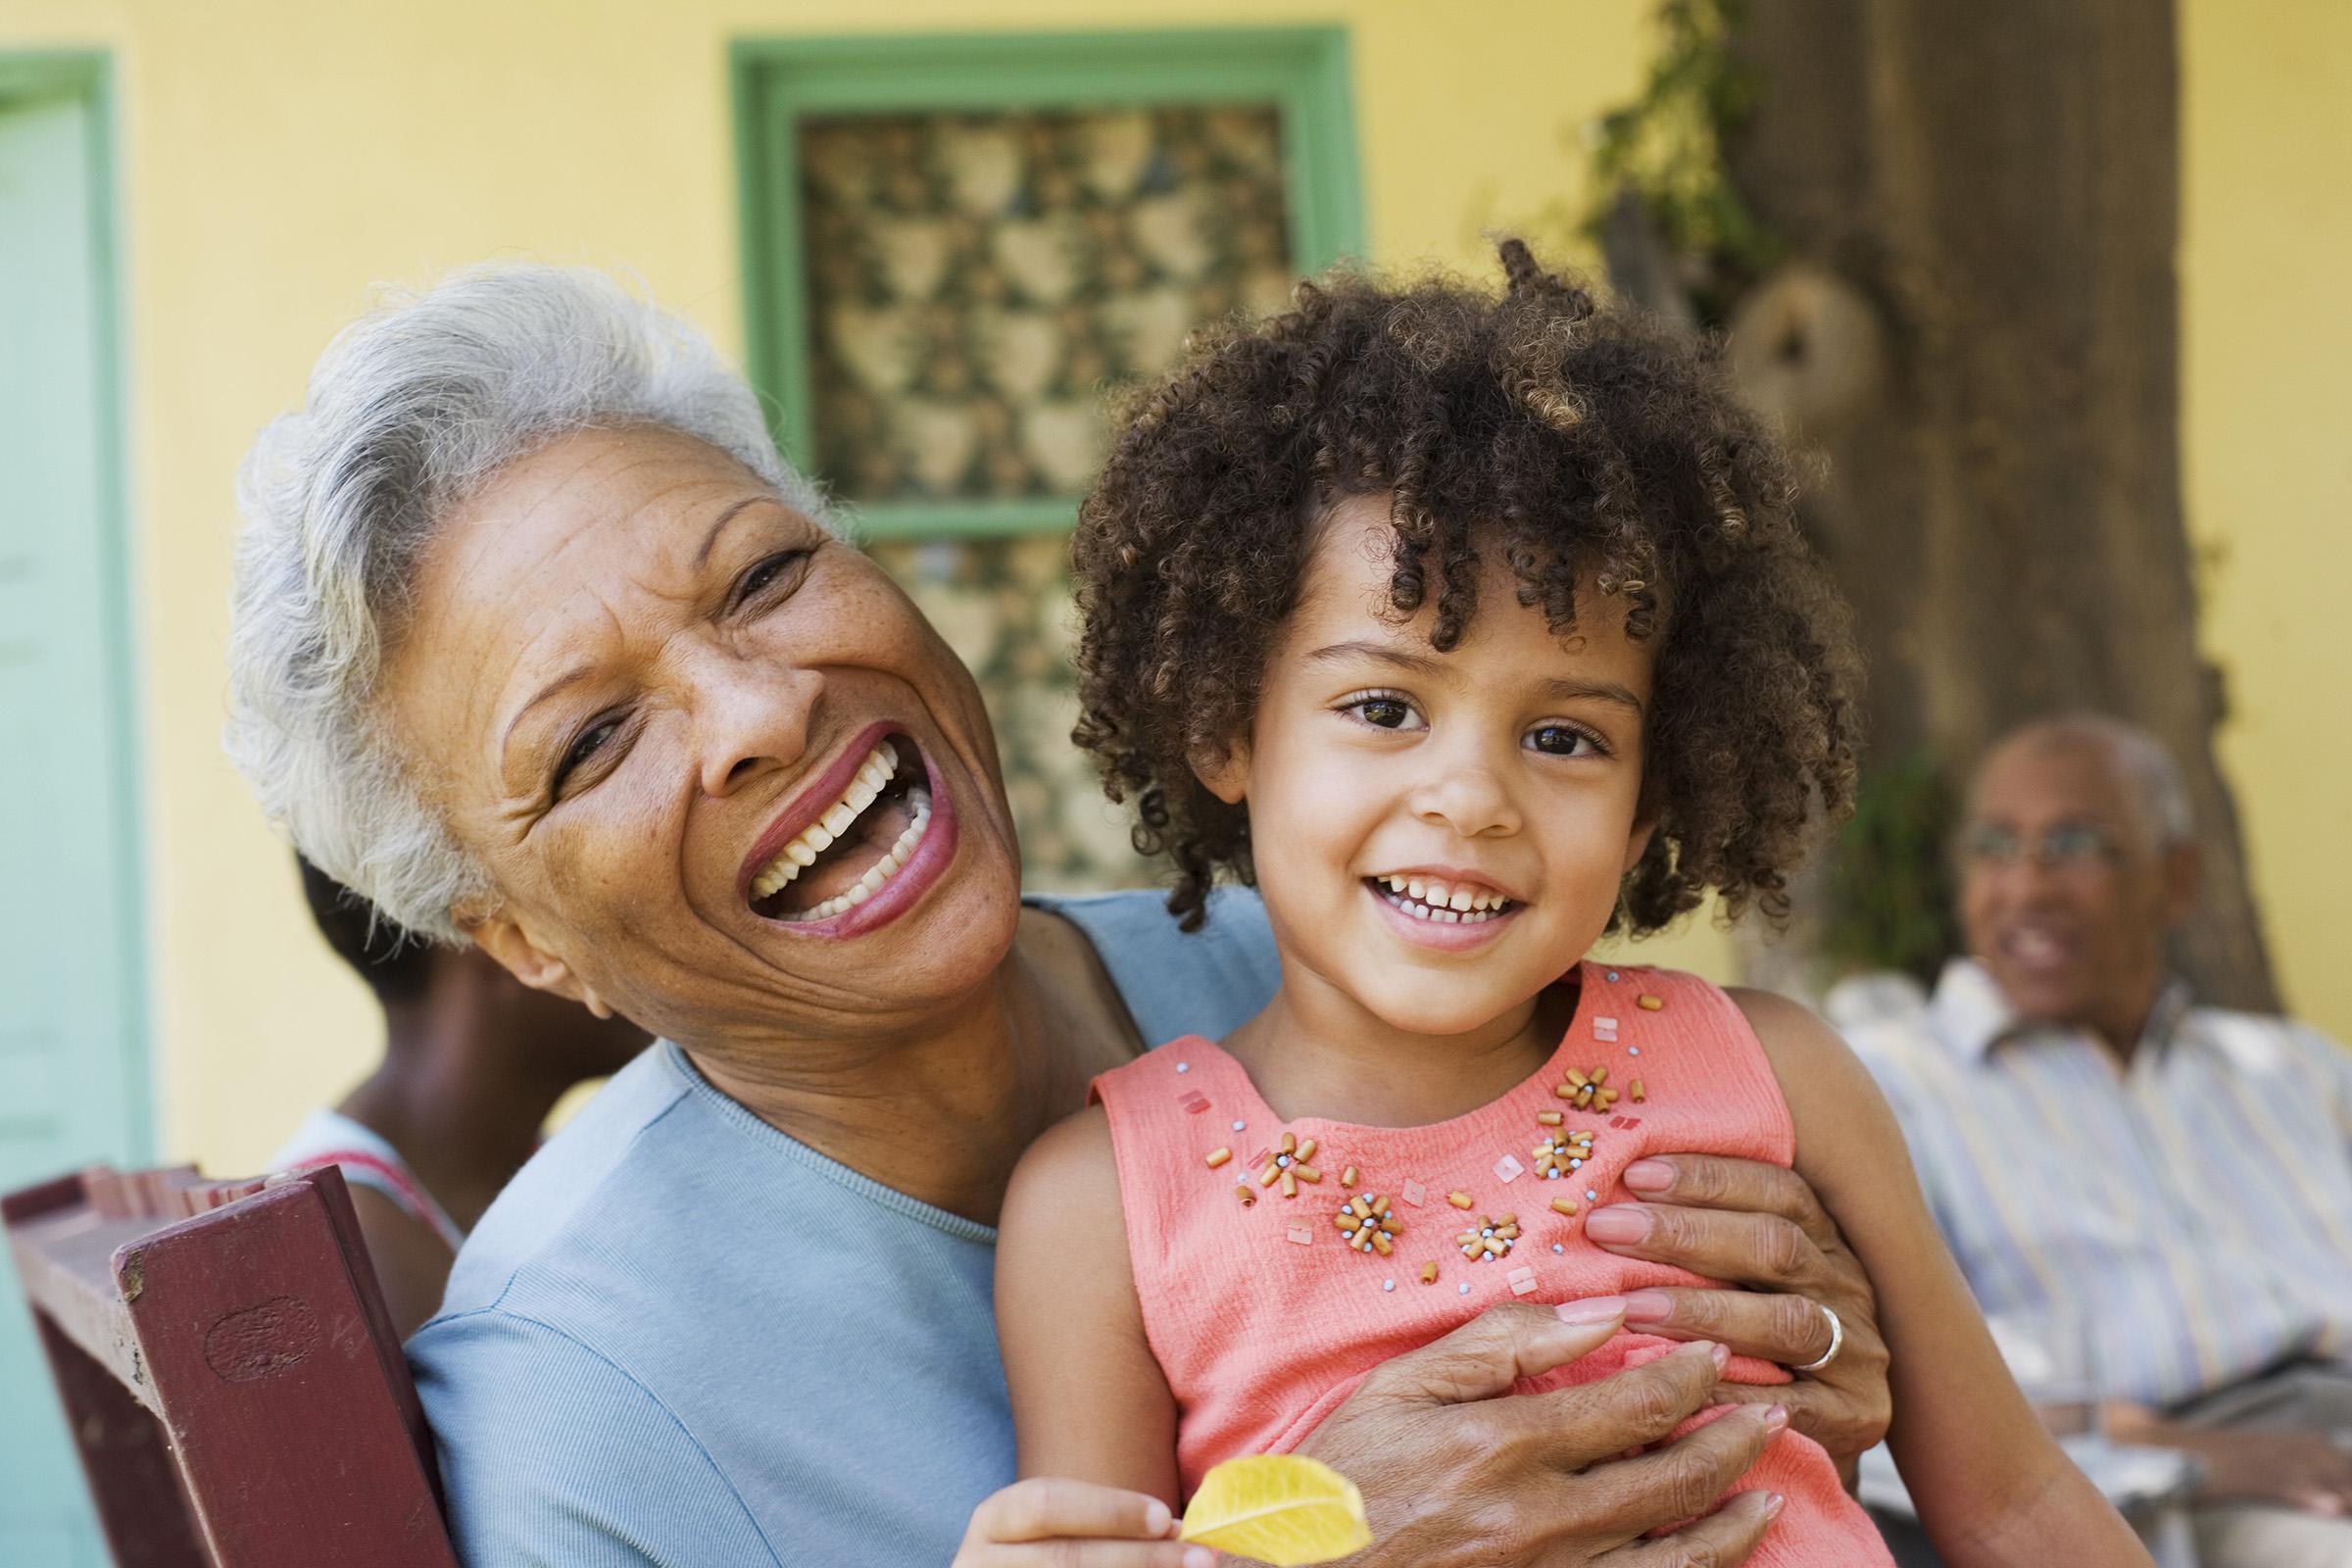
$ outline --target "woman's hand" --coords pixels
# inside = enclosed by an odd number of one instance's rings
[[[1786,1413],[1768,1405],[1738,1410],[1655,1450],[1621,1458],[1630,1448],[1663,1442],[1682,1421],[1717,1400],[1721,1349],[1696,1344],[1596,1382],[1538,1395],[1505,1397],[1515,1381],[1565,1365],[1603,1344],[1623,1326],[1617,1299],[1605,1298],[1551,1308],[1517,1302],[1499,1304],[1440,1341],[1380,1365],[1298,1447],[1354,1481],[1363,1494],[1375,1544],[1348,1560],[1351,1568],[1730,1568],[1745,1559],[1780,1507],[1778,1497],[1752,1491],[1716,1504],[1786,1422]],[[1645,1541],[1648,1530],[1710,1514],[1669,1537]]]
[[[1588,1216],[1586,1236],[1611,1252],[1670,1264],[1748,1289],[1648,1289],[1629,1294],[1626,1324],[1639,1332],[1721,1343],[1736,1352],[1796,1368],[1816,1360],[1831,1348],[1832,1328],[1819,1306],[1834,1312],[1843,1331],[1834,1359],[1788,1385],[1724,1385],[1722,1401],[1785,1404],[1793,1427],[1818,1442],[1844,1469],[1885,1436],[1890,1411],[1886,1349],[1877,1325],[1875,1297],[1865,1271],[1806,1183],[1790,1170],[1757,1161],[1675,1153],[1641,1159],[1626,1169],[1623,1183],[1645,1200],[1597,1209]]]
[[[976,1510],[952,1568],[1213,1568],[1215,1553],[1204,1547],[1184,1545],[1173,1539],[1177,1526],[1165,1501],[1142,1494],[1065,1479],[1032,1478],[1004,1488],[984,1500]]]

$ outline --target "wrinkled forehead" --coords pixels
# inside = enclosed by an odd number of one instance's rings
[[[404,725],[423,717],[422,703],[445,723],[475,729],[514,685],[539,678],[555,661],[608,652],[637,631],[658,636],[665,607],[681,606],[694,595],[713,527],[735,507],[814,528],[774,501],[772,491],[732,457],[692,437],[656,429],[587,430],[560,438],[511,463],[444,516],[415,575],[386,659],[389,687]]]
[[[2150,831],[2146,812],[2128,782],[2121,760],[2110,748],[2091,738],[2070,737],[2017,737],[1997,747],[1979,767],[1969,791],[1968,811],[1974,819],[2026,828],[2070,821],[2093,822],[2140,833]]]
[[[509,464],[447,514],[437,530],[427,566],[448,586],[471,591],[464,597],[496,603],[500,596],[534,581],[610,578],[618,571],[653,582],[681,573],[701,541],[689,528],[697,513],[735,497],[772,495],[765,485],[731,456],[690,436],[652,428],[584,431],[561,437]]]

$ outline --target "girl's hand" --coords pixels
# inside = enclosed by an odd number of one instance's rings
[[[1021,1481],[991,1495],[976,1510],[952,1568],[1213,1568],[1215,1554],[1204,1547],[1184,1545],[1173,1539],[1178,1526],[1165,1502],[1142,1494],[1065,1479],[1035,1478]]]
[[[1727,1402],[1777,1402],[1788,1407],[1792,1426],[1820,1444],[1844,1469],[1886,1435],[1891,1406],[1886,1346],[1878,1327],[1875,1296],[1864,1269],[1805,1181],[1788,1168],[1719,1156],[1672,1154],[1644,1158],[1628,1167],[1622,1180],[1645,1200],[1594,1210],[1588,1218],[1587,1237],[1613,1253],[1672,1264],[1747,1290],[1658,1289],[1631,1292],[1626,1318],[1629,1328],[1671,1338],[1710,1340],[1740,1353],[1794,1368],[1818,1359],[1831,1346],[1831,1326],[1818,1307],[1829,1307],[1843,1328],[1836,1358],[1814,1372],[1799,1372],[1793,1385],[1726,1385],[1720,1397]]]
[[[1745,1560],[1780,1507],[1779,1499],[1760,1492],[1722,1495],[1781,1429],[1787,1415],[1767,1405],[1738,1410],[1671,1443],[1663,1442],[1686,1417],[1718,1401],[1719,1348],[1696,1344],[1594,1383],[1507,1398],[1515,1381],[1565,1365],[1603,1344],[1623,1325],[1614,1298],[1550,1308],[1518,1301],[1497,1305],[1442,1340],[1382,1364],[1298,1447],[1354,1481],[1363,1494],[1375,1544],[1348,1561],[1350,1568],[1730,1568]],[[1648,1530],[1708,1515],[1663,1539],[1643,1540]],[[1629,1459],[1625,1450],[1653,1443],[1665,1445]]]

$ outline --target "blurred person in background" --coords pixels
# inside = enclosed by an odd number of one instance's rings
[[[652,1037],[622,1017],[599,1019],[578,1004],[524,985],[479,950],[426,945],[384,919],[371,906],[298,856],[307,903],[326,945],[365,981],[384,1014],[386,1049],[374,1071],[332,1107],[313,1111],[271,1162],[273,1169],[341,1168],[397,1331],[404,1339],[437,1309],[451,1266],[466,1233],[538,1146],[542,1127],[561,1096],[581,1082],[611,1076],[641,1051]]]
[[[2195,1520],[2201,1555],[2217,1568],[2352,1564],[2352,1055],[2295,1021],[2199,1007],[2167,964],[2167,940],[2197,898],[2198,852],[2180,769],[2152,735],[2106,717],[2074,714],[2031,723],[1997,744],[1975,774],[1959,844],[1959,914],[1970,956],[1950,963],[1923,1007],[1848,1029],[1898,1112],[1933,1207],[1984,1309],[2001,1323],[2047,1328],[2060,1357],[2082,1355],[2114,1439],[2184,1449],[2205,1468]]]

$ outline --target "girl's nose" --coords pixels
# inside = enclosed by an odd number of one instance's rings
[[[722,798],[773,769],[795,767],[807,758],[810,717],[824,681],[819,673],[799,666],[779,666],[772,662],[722,657],[708,661],[699,672],[697,703],[703,790],[710,797]]]
[[[1483,766],[1452,767],[1427,781],[1416,790],[1411,806],[1415,815],[1426,822],[1448,828],[1461,837],[1505,836],[1520,831],[1521,816],[1507,789],[1492,770]]]

